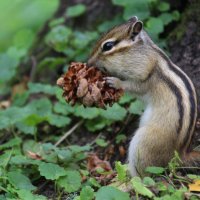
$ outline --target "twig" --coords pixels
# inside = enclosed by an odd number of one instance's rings
[[[30,81],[33,82],[35,74],[37,63],[35,56],[31,56],[32,66],[30,74]]]
[[[77,123],[69,130],[58,140],[54,146],[56,146],[56,147],[61,143],[75,130],[80,126],[81,126],[84,120],[82,120]]]

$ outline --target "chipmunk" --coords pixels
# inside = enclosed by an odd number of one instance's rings
[[[194,161],[200,160],[200,152],[194,151],[190,151],[190,145],[194,130],[197,114],[197,101],[195,89],[189,77],[169,59],[167,55],[154,43],[143,29],[143,23],[136,18],[138,17],[133,17],[125,23],[114,27],[102,36],[94,48],[88,61],[88,66],[92,65],[107,73],[110,77],[106,78],[106,82],[112,87],[117,89],[121,88],[136,95],[145,102],[146,106],[143,114],[140,120],[139,127],[136,131],[130,143],[128,154],[128,164],[132,176],[144,174],[146,166],[167,166],[168,162],[173,158],[175,150],[178,152],[185,165],[188,165]]]

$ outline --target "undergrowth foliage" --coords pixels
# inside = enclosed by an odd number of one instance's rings
[[[110,134],[113,132],[113,124],[118,123],[122,124],[131,116],[140,115],[143,111],[143,104],[130,95],[126,94],[115,104],[105,110],[98,108],[85,108],[81,105],[72,106],[66,103],[62,96],[62,90],[55,85],[56,80],[61,74],[56,74],[58,66],[62,66],[64,73],[67,69],[68,65],[71,61],[78,61],[85,62],[94,43],[102,33],[111,27],[124,21],[136,14],[144,22],[145,28],[149,33],[162,47],[166,47],[165,40],[161,39],[160,35],[168,24],[179,19],[179,11],[170,11],[170,6],[167,2],[155,0],[128,1],[112,0],[113,5],[122,7],[122,12],[114,16],[113,20],[103,21],[91,31],[78,29],[65,24],[65,20],[87,14],[87,7],[81,3],[68,8],[62,17],[50,20],[49,25],[50,29],[44,38],[43,44],[45,51],[41,53],[36,65],[35,74],[39,74],[39,82],[32,81],[31,77],[19,73],[20,65],[28,67],[29,51],[36,37],[36,32],[31,31],[31,28],[15,36],[15,43],[0,53],[0,96],[0,137],[0,200],[8,199],[37,200],[49,199],[44,192],[49,184],[54,186],[54,200],[62,198],[80,200],[130,200],[133,195],[137,200],[141,196],[145,199],[166,200],[171,199],[178,200],[184,197],[199,199],[188,192],[187,184],[200,177],[196,176],[180,177],[175,170],[179,167],[176,159],[170,162],[169,168],[148,167],[147,172],[152,176],[141,178],[137,177],[130,179],[127,171],[127,167],[117,160],[114,172],[108,162],[100,159],[94,153],[96,149],[102,149],[108,147],[111,143],[103,134],[104,130]],[[123,144],[127,139],[122,129],[114,139],[114,144]],[[79,141],[79,136],[74,136],[77,132],[82,132],[92,135],[93,140],[87,143],[87,140]],[[116,182],[106,186],[114,176]],[[123,192],[119,188],[129,188],[129,192]],[[65,138],[71,136],[74,143]],[[50,80],[53,73],[54,81]],[[93,161],[98,161],[99,165]],[[78,127],[81,131],[77,131]]]

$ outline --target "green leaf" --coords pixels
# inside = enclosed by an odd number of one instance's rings
[[[114,5],[127,6],[132,3],[130,0],[122,0],[124,1],[118,0],[112,0],[112,2]]]
[[[137,16],[139,20],[143,20],[147,19],[150,15],[150,11],[148,5],[147,0],[141,0],[139,1],[132,1],[132,3],[125,7],[123,17],[126,21],[127,20],[129,19],[133,16]]]
[[[104,127],[108,126],[113,122],[110,120],[106,119],[102,117],[98,117],[92,120],[87,120],[85,124],[85,125],[89,131],[93,132],[99,130],[103,129]]]
[[[77,4],[77,5],[69,7],[68,9],[67,7],[66,15],[69,17],[77,17],[83,14],[83,12],[84,14],[86,10],[86,6],[83,4]]]
[[[169,23],[173,21],[173,15],[169,13],[162,13],[159,17],[163,22],[164,25],[168,25]]]
[[[90,179],[88,180],[89,184],[97,188],[100,188],[101,186],[98,181],[94,178],[90,177],[92,178],[88,178]]]
[[[173,19],[176,21],[178,21],[180,18],[180,13],[176,10],[172,12]]]
[[[21,138],[17,137],[16,137],[12,139],[11,139],[7,142],[5,144],[1,144],[0,146],[0,150],[3,150],[9,148],[13,148],[15,146],[19,146],[22,142]]]
[[[133,96],[127,93],[125,93],[120,99],[119,104],[123,104],[122,105],[130,102],[135,98]]]
[[[16,191],[20,199],[21,200],[46,200],[48,199],[44,196],[40,195],[35,195],[31,193],[31,192],[27,190],[21,189],[22,190],[18,190]]]
[[[130,104],[129,111],[130,113],[135,114],[141,115],[143,113],[144,107],[144,103],[138,100],[135,101]]]
[[[69,193],[77,191],[80,188],[81,184],[81,177],[78,171],[72,170],[68,170],[67,172],[66,170],[66,175],[62,177],[59,178],[57,182],[58,186],[63,187],[65,191]]]
[[[29,49],[33,42],[35,35],[31,29],[24,29],[20,30],[15,34],[14,39],[14,46],[17,46],[15,47],[20,48]]]
[[[27,106],[27,112],[31,112],[27,114],[31,115],[30,114],[38,115],[40,117],[46,117],[52,113],[52,104],[50,100],[46,98],[40,98],[42,99],[34,100],[30,103]]]
[[[15,124],[19,131],[24,132],[22,133],[34,135],[37,131],[37,128],[35,126],[29,125],[26,124],[26,121],[21,121],[23,122],[18,122]]]
[[[38,168],[41,175],[42,177],[43,175],[46,179],[51,180],[56,180],[60,177],[66,175],[67,173],[64,168],[59,166],[59,165],[51,163],[47,163],[43,162],[39,164]]]
[[[121,191],[111,186],[104,186],[102,187],[97,191],[96,196],[96,200],[130,200],[129,194]]]
[[[74,109],[70,104],[66,103],[56,102],[54,106],[54,111],[57,113],[61,114],[66,115],[70,113],[73,113]]]
[[[191,179],[196,180],[200,179],[200,175],[191,174],[187,174],[187,176]]]
[[[56,51],[61,52],[65,51],[65,50],[67,47],[67,43],[69,42],[71,34],[72,34],[72,30],[69,28],[62,25],[58,25],[60,26],[53,27],[51,31],[52,32],[49,32],[45,39],[46,43],[50,46],[54,48]]]
[[[85,119],[92,119],[96,118],[99,114],[99,109],[95,108],[88,108],[90,107],[85,108],[82,106],[76,106],[74,112],[75,115],[79,117],[81,117]]]
[[[146,186],[155,186],[156,183],[155,182],[152,178],[148,177],[144,177],[143,182]]]
[[[148,167],[144,170],[147,172],[153,174],[161,174],[166,170],[164,168],[160,167]]]
[[[16,172],[9,172],[7,173],[8,177],[8,181],[16,188],[19,189],[23,189],[31,191],[36,189],[36,187],[32,185],[32,184],[30,180],[27,176],[24,175],[19,172],[15,171]]]
[[[86,186],[81,190],[80,195],[80,200],[93,200],[94,198],[94,191],[90,186]]]
[[[140,194],[144,196],[146,196],[150,198],[152,198],[154,195],[149,189],[145,187],[141,181],[142,180],[138,177],[135,177],[131,179],[131,183],[135,191]]]
[[[162,20],[160,18],[150,17],[146,24],[147,30],[152,34],[159,34],[163,32],[164,28],[164,24]]]
[[[99,145],[101,147],[106,147],[108,145],[108,141],[107,143],[104,139],[101,138],[97,138],[95,141],[97,145]]]
[[[18,66],[19,62],[19,58],[14,58],[9,55],[5,53],[4,54],[0,54],[0,72],[1,70],[0,77],[0,83],[2,83],[9,80],[15,75],[16,71],[16,67]]]
[[[159,6],[157,7],[159,11],[164,12],[169,10],[170,8],[170,4],[166,2],[161,2],[157,5]]]
[[[126,172],[127,170],[127,166],[126,165],[122,165],[120,161],[116,161],[118,162],[115,162],[115,167],[117,172],[117,176],[119,180],[120,181],[124,182],[127,178]]]
[[[48,117],[48,121],[51,125],[55,125],[57,127],[62,127],[66,126],[70,124],[71,120],[69,117],[65,116],[58,115],[54,114],[52,114]]]
[[[116,144],[118,144],[122,142],[126,141],[127,138],[125,134],[120,134],[116,136]]]
[[[50,21],[49,25],[51,28],[58,25],[63,24],[65,22],[65,18],[63,17],[59,17],[61,18],[52,19],[54,20]]]
[[[9,163],[11,164],[18,165],[25,165],[32,164],[36,164],[35,161],[36,160],[33,160],[21,155],[15,155],[17,156],[12,156]]]
[[[43,93],[51,95],[55,95],[56,93],[57,88],[56,86],[48,85],[49,84],[34,83],[29,82],[28,84],[29,92],[30,93]]]
[[[112,107],[107,107],[107,110],[102,110],[101,108],[100,113],[100,115],[105,118],[110,120],[119,121],[123,120],[127,113],[126,109],[119,105],[120,104],[115,103]]]

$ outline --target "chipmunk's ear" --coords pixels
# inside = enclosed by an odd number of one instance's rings
[[[143,27],[143,23],[141,21],[137,21],[133,23],[132,24],[130,28],[130,32],[129,32],[131,39],[135,40],[134,39],[136,35],[137,36],[141,31]]]
[[[128,22],[132,23],[136,23],[134,22],[138,21],[138,17],[136,16],[131,17],[128,21]]]

